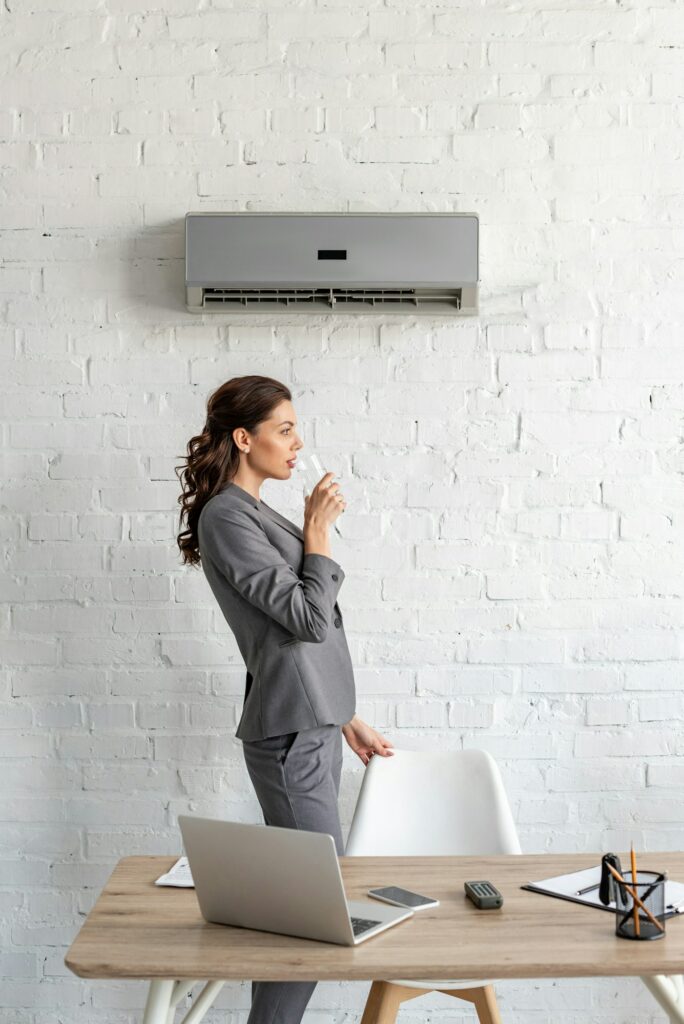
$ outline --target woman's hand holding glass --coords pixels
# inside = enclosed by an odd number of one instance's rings
[[[311,499],[315,491],[328,490],[328,496],[335,500],[328,503],[327,511],[319,521],[327,529],[331,524],[340,537],[341,532],[333,520],[347,507],[339,490],[339,484],[332,484],[333,472],[325,473],[321,464],[315,453],[303,457],[299,456],[296,463],[296,467],[302,478],[305,502],[305,529],[307,525],[307,517],[314,515],[318,516],[319,507],[318,496],[312,504]]]
[[[347,506],[338,484],[333,481],[334,473],[328,471],[305,498],[305,511],[304,515],[305,527],[318,525],[326,527],[334,526],[334,522]]]

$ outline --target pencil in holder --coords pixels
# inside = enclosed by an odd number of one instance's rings
[[[638,940],[655,940],[665,936],[665,874],[656,872],[638,870],[636,884],[632,881],[631,872],[627,871],[623,874],[624,882],[614,881],[616,909],[616,936],[624,938]],[[642,906],[635,902],[633,894],[637,896]]]

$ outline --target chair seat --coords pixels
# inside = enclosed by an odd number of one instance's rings
[[[428,990],[445,989],[469,989],[483,987],[496,984],[496,980],[480,979],[427,979],[425,980],[391,979],[390,984],[400,985],[406,987],[419,988]]]

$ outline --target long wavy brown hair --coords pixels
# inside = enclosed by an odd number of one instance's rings
[[[253,434],[257,433],[259,424],[270,416],[276,406],[285,400],[291,401],[291,393],[287,387],[273,378],[255,375],[231,378],[212,393],[207,402],[206,422],[201,434],[193,436],[187,443],[187,455],[183,457],[183,465],[174,467],[184,492],[177,498],[181,508],[179,520],[181,525],[186,522],[188,527],[177,535],[177,541],[182,557],[183,564],[197,565],[201,562],[198,541],[197,528],[200,512],[209,499],[222,490],[235,474],[239,466],[240,454],[232,436],[234,430],[241,427]]]

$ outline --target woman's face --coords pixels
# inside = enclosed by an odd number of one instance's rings
[[[263,478],[288,479],[291,475],[296,454],[303,444],[296,430],[297,420],[293,405],[290,401],[284,400],[273,411],[270,417],[259,424],[257,431],[253,434],[244,433],[244,443],[239,435],[236,440],[241,448],[249,447],[246,458],[249,468]],[[243,435],[242,431],[235,434]]]

